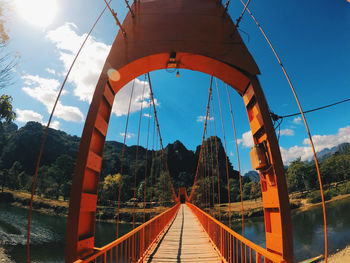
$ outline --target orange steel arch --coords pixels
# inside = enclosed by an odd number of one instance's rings
[[[231,19],[220,2],[216,0],[139,0],[131,6],[136,16],[127,15],[122,25],[126,33],[126,37],[119,31],[106,61],[95,91],[86,120],[79,149],[72,185],[67,226],[66,245],[66,262],[73,262],[94,252],[95,219],[98,188],[104,145],[110,116],[115,94],[126,84],[133,79],[147,72],[173,67],[199,71],[219,78],[235,89],[243,98],[246,107],[255,145],[263,142],[268,159],[268,165],[259,170],[265,219],[266,247],[268,251],[281,255],[288,262],[293,262],[293,244],[290,207],[283,165],[276,136],[265,97],[256,76],[260,71],[244,44]],[[114,81],[107,76],[108,69],[116,69],[120,74],[120,80]]]

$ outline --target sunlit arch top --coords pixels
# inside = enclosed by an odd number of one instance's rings
[[[176,52],[176,67],[199,71],[219,77],[232,86],[242,95],[249,82],[247,76],[253,76],[259,73],[259,69],[248,51],[229,16],[224,12],[224,8],[215,0],[194,0],[188,1],[168,0],[160,1],[138,1],[133,6],[136,14],[133,18],[129,12],[123,23],[126,34],[125,38],[120,31],[114,42],[103,71],[105,74],[110,67],[120,71],[121,79],[117,82],[111,81],[114,91],[118,90],[130,80],[148,71],[167,68],[171,52]],[[99,80],[105,83],[107,76]]]

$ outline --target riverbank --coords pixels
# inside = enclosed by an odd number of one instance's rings
[[[68,215],[69,201],[65,200],[54,200],[37,196],[35,196],[33,203],[33,210],[38,212],[47,214],[51,215],[55,215],[65,217]],[[29,209],[31,195],[27,192],[19,191],[12,191],[4,188],[4,192],[0,194],[0,201],[11,203],[11,205],[24,208]],[[97,206],[96,213],[96,220],[106,222],[115,222],[117,213],[117,207],[113,206]],[[119,218],[120,222],[124,223],[133,222],[133,206],[130,207],[121,207],[120,209]],[[166,210],[169,207],[158,206],[151,209],[146,207],[145,212],[145,219],[146,221],[150,219],[150,217],[158,214]],[[144,220],[144,209],[139,207],[135,207],[135,223],[142,223]]]
[[[327,260],[328,263],[343,263],[350,262],[350,245],[348,245],[348,246],[332,255],[329,256]],[[319,263],[325,263],[325,261],[324,260]]]
[[[323,204],[321,202],[315,203],[310,203],[308,198],[304,197],[300,194],[294,193],[290,195],[290,205],[292,210],[297,213],[305,211]],[[262,200],[263,199],[259,198],[255,200],[249,200],[243,201],[244,218],[250,218],[254,217],[263,216],[263,205]],[[241,202],[231,203],[230,210],[231,208],[231,215],[232,221],[237,221],[241,220]],[[229,209],[228,204],[221,204],[220,207],[221,218],[228,221],[229,215]],[[331,199],[326,201],[326,204],[330,203],[347,198],[350,198],[350,194],[339,195],[331,198]],[[214,213],[218,218],[219,209],[219,205],[216,205],[214,209]]]
[[[68,212],[69,202],[64,200],[55,200],[44,198],[39,196],[35,196],[33,204],[33,210],[43,213],[67,217]],[[30,199],[30,193],[21,191],[13,191],[5,189],[4,193],[0,193],[1,200],[8,202],[12,205],[29,209]],[[299,212],[305,211],[313,207],[321,205],[321,203],[310,203],[308,197],[303,193],[292,193],[290,196],[291,209],[298,213]],[[263,216],[263,206],[262,199],[259,198],[255,200],[247,200],[243,201],[244,215],[244,219]],[[96,217],[97,221],[112,222],[116,221],[117,207],[107,206],[97,206]],[[205,211],[215,215],[218,218],[220,208],[221,220],[228,220],[229,216],[229,205],[226,203],[220,205],[216,204],[213,211],[209,209],[204,209]],[[133,207],[120,207],[120,222],[133,222]],[[231,221],[239,221],[241,218],[241,202],[231,203]],[[151,209],[149,208],[145,209],[146,222],[150,217],[165,211],[168,207],[158,206]],[[135,207],[135,222],[139,223],[143,223],[143,215],[144,211],[142,207]],[[350,197],[350,194],[344,194],[333,197],[325,203],[328,203]]]
[[[12,263],[15,262],[11,260],[6,254],[4,248],[0,247],[0,262],[3,263]]]

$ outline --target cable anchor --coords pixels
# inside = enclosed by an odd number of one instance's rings
[[[129,4],[128,0],[125,0],[125,2],[127,6],[127,8],[128,8],[130,12],[132,17],[136,16],[135,15]]]
[[[121,31],[122,31],[123,37],[126,38],[126,32],[124,28],[122,26],[118,18],[117,19],[117,15],[116,12],[112,9],[111,8],[109,4],[106,0],[104,0],[106,4],[112,15],[116,21],[116,24],[119,26]]]

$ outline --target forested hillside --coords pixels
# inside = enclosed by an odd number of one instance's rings
[[[15,124],[3,124],[0,136],[1,142],[0,175],[2,187],[7,187],[14,190],[21,189],[30,190],[41,141],[45,128],[38,122],[29,122],[19,130]],[[79,137],[69,135],[61,131],[50,129],[48,135],[38,175],[37,194],[56,199],[60,197],[69,198],[70,186],[80,139]],[[126,146],[123,165],[122,191],[121,193],[122,201],[126,201],[133,197],[134,183],[134,175],[136,170],[136,190],[138,199],[143,200],[144,179],[146,174],[147,182],[147,200],[152,195],[154,201],[170,199],[169,184],[166,171],[160,150],[156,151],[146,151],[144,147],[139,147],[138,152],[137,169],[135,169],[137,146]],[[179,140],[166,146],[165,155],[175,190],[184,185],[190,192],[196,170],[200,149],[199,145],[195,152],[188,150]],[[107,141],[105,146],[100,181],[100,195],[101,201],[116,200],[118,186],[120,181],[121,159],[123,144],[115,141]],[[220,184],[223,202],[227,199],[226,176],[226,156],[220,139],[216,137],[217,141],[220,179]],[[229,161],[229,170],[231,185],[235,198],[238,193],[238,172],[234,170]],[[209,150],[209,138],[205,144]],[[213,159],[216,167],[215,153]],[[211,137],[212,145],[215,137]],[[207,152],[209,158],[211,153]]]
[[[121,200],[124,202],[130,200],[133,196],[135,187],[134,176],[136,170],[136,198],[143,201],[145,178],[147,186],[146,199],[156,201],[167,201],[171,198],[168,177],[160,150],[154,151],[148,151],[142,147],[138,148],[137,168],[136,164],[136,146],[126,146],[123,165],[123,176],[121,180],[121,161],[123,144],[115,141],[107,141],[105,146],[100,181],[100,202],[113,201],[117,200],[117,191],[120,181],[122,182]],[[2,124],[0,128],[0,176],[1,188],[6,187],[13,190],[31,190],[33,176],[44,128],[39,122],[29,122],[20,129],[13,123]],[[39,171],[36,190],[37,194],[53,199],[64,198],[69,198],[71,184],[80,138],[58,130],[50,129],[48,135]],[[216,190],[218,183],[215,171],[219,172],[221,202],[227,202],[226,155],[220,138],[210,137],[204,143],[202,158],[209,164],[214,166],[214,171],[209,168],[211,178],[203,176],[203,171],[209,172],[203,163],[199,166],[198,187],[196,198],[197,202],[203,202],[204,198],[205,187],[213,183]],[[166,146],[165,155],[175,191],[184,185],[189,193],[194,180],[200,151],[200,145],[194,151],[188,150],[180,141],[176,141]],[[350,144],[343,144],[336,148],[322,151],[320,167],[323,182],[326,186],[336,182],[350,180]],[[290,164],[286,171],[289,192],[318,189],[318,183],[314,163],[301,161],[300,158]],[[252,171],[242,178],[244,199],[255,199],[261,196],[259,181],[259,175]],[[231,201],[240,201],[240,196],[238,174],[228,159],[228,167],[230,182],[230,193]]]

